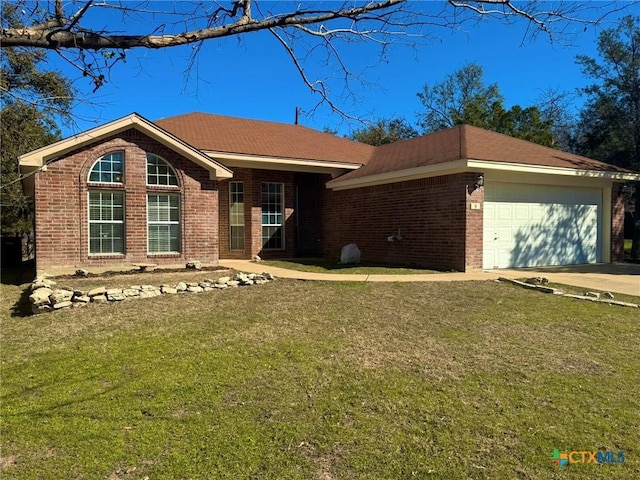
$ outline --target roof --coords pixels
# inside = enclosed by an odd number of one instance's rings
[[[347,163],[360,165],[365,164],[374,153],[376,147],[317,131],[303,126],[194,112],[164,119],[156,120],[154,123],[197,148],[210,154],[221,153],[252,155],[264,157]]]
[[[205,154],[174,135],[136,113],[126,116],[30,152],[19,157],[19,164],[23,170],[31,170],[39,168],[51,161],[77,149],[126,130],[133,128],[142,132],[209,171],[212,178],[219,179],[232,178],[232,172],[225,166],[213,160]]]
[[[349,180],[395,172],[465,160],[476,160],[505,163],[603,172],[630,173],[628,170],[585,157],[560,151],[555,149],[469,125],[462,125],[411,139],[377,147],[373,156],[366,165],[359,169],[345,174],[334,182]]]

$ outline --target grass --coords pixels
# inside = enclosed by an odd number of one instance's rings
[[[624,242],[624,257],[627,258],[631,258],[632,240],[633,239],[625,239]]]
[[[549,479],[636,479],[640,474],[640,353],[640,324],[637,310],[555,297],[496,282],[442,283],[334,283],[278,280],[268,285],[92,306],[32,317],[21,317],[18,305],[26,285],[2,284],[0,306],[2,314],[2,452],[0,476],[13,479],[201,479],[218,478],[315,479],[396,478],[475,479]],[[548,460],[555,447],[563,452],[604,449],[625,452],[626,463],[615,465],[573,464],[560,468]]]
[[[342,264],[337,261],[320,258],[294,258],[296,259],[276,260],[261,260],[262,265],[276,267],[292,270],[316,273],[362,274],[363,275],[388,274],[418,274],[441,273],[433,270],[418,268],[408,268],[405,266],[384,265],[371,263],[353,264]]]

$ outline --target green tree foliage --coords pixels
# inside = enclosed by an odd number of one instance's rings
[[[576,142],[576,149],[583,154],[613,164],[640,171],[640,17],[625,16],[615,28],[605,30],[599,35],[598,48],[600,60],[585,56],[578,56],[577,61],[583,68],[583,73],[596,82],[584,89],[588,99],[580,116],[579,135]],[[634,260],[640,259],[640,184],[636,184],[635,212],[634,216],[635,224],[631,255]]]
[[[32,230],[32,206],[30,200],[23,194],[18,165],[18,156],[59,139],[58,121],[69,119],[73,95],[73,91],[70,82],[57,72],[46,70],[46,57],[44,51],[33,49],[5,48],[0,50],[0,92],[1,108],[0,112],[1,172],[1,226],[3,235],[17,235]],[[2,7],[3,22],[18,25],[15,14],[15,7],[5,3]]]
[[[354,131],[350,136],[351,139],[359,142],[377,146],[397,142],[397,141],[415,137],[419,135],[415,129],[402,118],[396,118],[392,119],[380,119],[368,126]]]
[[[523,108],[517,104],[507,111],[504,106],[504,101],[497,84],[485,85],[483,78],[483,68],[475,64],[469,64],[445,78],[445,80],[432,86],[425,85],[422,92],[417,94],[424,108],[424,113],[419,114],[419,123],[426,133],[463,124],[467,124],[509,135],[547,146],[553,146],[555,142],[552,130],[553,120],[545,117],[537,106]]]

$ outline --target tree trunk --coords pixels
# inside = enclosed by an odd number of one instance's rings
[[[635,187],[635,209],[633,217],[632,243],[631,254],[631,259],[635,261],[640,260],[640,182],[636,182]]]

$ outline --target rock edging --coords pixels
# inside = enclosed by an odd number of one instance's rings
[[[499,276],[498,281],[510,283],[524,288],[536,290],[547,293],[580,300],[585,300],[597,303],[602,303],[619,306],[635,308],[640,308],[640,305],[632,303],[614,300],[614,295],[609,292],[600,293],[588,291],[583,295],[572,294],[563,292],[558,289],[546,286],[549,280],[544,277],[535,277],[535,282],[522,281]]]
[[[243,286],[260,285],[273,281],[275,277],[266,271],[261,274],[237,272],[231,276],[220,277],[216,280],[206,279],[200,282],[179,282],[174,285],[134,285],[127,288],[111,288],[101,287],[93,288],[87,291],[64,288],[56,288],[58,283],[46,277],[37,277],[31,285],[29,299],[31,303],[33,315],[66,308],[86,306],[90,303],[114,303],[126,300],[157,297],[155,296],[188,293],[197,293]]]

